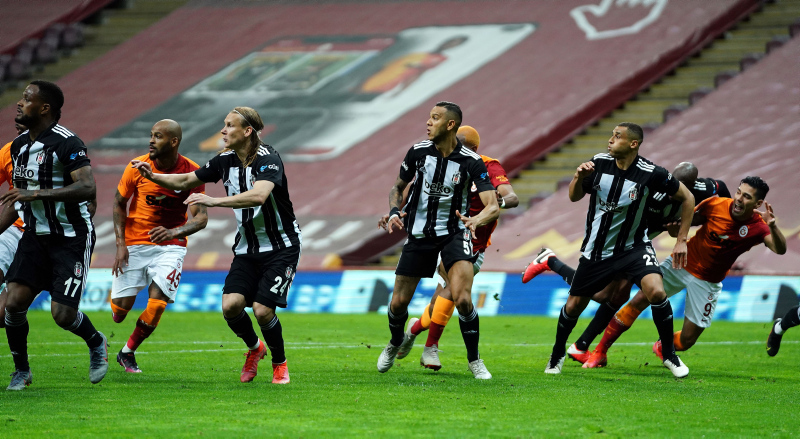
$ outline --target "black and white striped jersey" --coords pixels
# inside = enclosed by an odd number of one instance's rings
[[[302,241],[300,229],[296,221],[288,190],[288,184],[281,158],[271,146],[261,145],[253,162],[245,168],[234,151],[227,151],[215,156],[204,166],[194,172],[202,182],[213,183],[223,180],[227,195],[232,196],[251,190],[256,181],[264,180],[272,182],[276,185],[263,205],[251,208],[233,209],[237,220],[238,230],[232,250],[237,255],[262,253],[295,246],[300,246]]]
[[[71,176],[73,171],[90,165],[86,147],[81,139],[62,126],[55,123],[41,134],[32,142],[27,131],[13,141],[11,147],[11,156],[13,167],[13,179],[14,187],[27,190],[58,189],[68,186],[74,182]],[[88,208],[89,202],[48,201],[36,200],[35,201],[15,203],[15,207],[25,224],[25,229],[38,235],[58,235],[72,237],[89,235],[94,230]]]
[[[469,191],[474,181],[478,192],[493,190],[485,164],[478,154],[465,147],[459,141],[453,152],[447,157],[443,157],[432,141],[423,141],[413,146],[407,153],[400,170],[399,178],[410,183],[416,176],[410,192],[407,203],[404,209],[407,215],[404,219],[404,225],[409,235],[416,238],[445,236],[465,229],[455,211],[459,211],[462,215],[467,216]]]
[[[591,194],[586,225],[586,234],[581,247],[582,256],[593,261],[603,260],[649,242],[645,217],[647,201],[654,193],[662,192],[671,196],[678,191],[680,183],[665,169],[642,157],[638,156],[628,169],[624,171],[618,168],[614,159],[611,155],[604,153],[593,156],[594,171],[582,181],[583,192]]]
[[[648,235],[651,240],[659,234],[664,231],[663,223],[674,221],[680,217],[681,209],[680,210],[681,203],[671,199],[671,197],[661,191],[653,194],[648,202],[647,213],[647,219]],[[730,194],[724,182],[710,178],[697,178],[693,187],[688,188],[693,195],[695,200],[695,206],[701,202],[715,195],[722,197],[730,198]]]

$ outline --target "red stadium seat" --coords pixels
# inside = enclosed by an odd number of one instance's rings
[[[764,57],[764,53],[751,53],[742,57],[740,61],[740,67],[741,71],[744,71],[755,64],[759,61]]]
[[[714,89],[709,87],[701,87],[696,89],[689,94],[689,105],[693,105],[701,99],[710,93],[714,91]]]
[[[734,77],[738,75],[738,71],[731,70],[727,70],[717,74],[714,79],[714,84],[715,88],[719,88],[723,84]]]

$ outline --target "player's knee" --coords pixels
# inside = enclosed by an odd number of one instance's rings
[[[273,319],[275,315],[275,309],[265,306],[256,306],[259,304],[254,304],[253,313],[257,320],[261,323],[267,323]]]
[[[67,328],[73,325],[75,321],[77,314],[77,309],[72,308],[65,306],[51,306],[51,314],[55,322],[59,327],[63,328]]]

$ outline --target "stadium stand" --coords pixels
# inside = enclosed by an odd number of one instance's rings
[[[486,154],[498,157],[513,173],[564,142],[684,61],[731,25],[760,6],[755,0],[712,1],[701,4],[674,2],[660,10],[657,3],[621,10],[611,2],[570,1],[542,3],[515,2],[498,9],[495,2],[377,2],[352,4],[332,2],[191,2],[94,62],[59,80],[68,97],[63,122],[90,144],[101,205],[96,221],[99,239],[95,254],[95,266],[110,266],[113,259],[113,238],[110,225],[110,200],[125,161],[143,152],[150,126],[159,118],[172,117],[185,125],[184,153],[202,162],[214,153],[219,122],[232,104],[224,99],[214,108],[216,90],[242,97],[236,104],[250,104],[275,124],[265,129],[265,139],[279,147],[286,160],[292,195],[306,240],[301,268],[318,268],[329,253],[354,248],[372,236],[377,216],[385,211],[387,193],[406,148],[423,138],[428,109],[440,98],[462,102],[467,122],[481,129]],[[186,268],[225,268],[231,257],[225,237],[214,231],[231,229],[232,215],[212,209],[209,229],[192,240]],[[400,55],[428,54],[429,71],[406,72],[408,80],[384,84],[384,89],[346,82],[379,61],[386,67]],[[290,136],[318,132],[337,114],[359,121],[369,116],[377,122],[349,126],[356,139],[345,151],[334,151],[318,137],[301,146],[293,145]],[[278,53],[290,46],[295,57],[314,60],[280,70]],[[256,75],[247,94],[236,95],[237,80],[249,74]],[[452,36],[431,47],[420,42],[427,33]],[[273,101],[255,100],[258,93],[278,95]],[[13,107],[0,111],[0,119],[13,117]],[[274,77],[260,67],[276,68],[282,74]],[[0,135],[11,137],[11,127],[0,126]],[[223,193],[218,185],[208,189],[212,195]],[[366,137],[358,137],[364,129],[371,129]],[[326,58],[325,50],[338,54]]]
[[[762,274],[798,274],[800,263],[800,210],[795,208],[796,188],[800,181],[796,170],[800,162],[797,152],[800,147],[800,126],[797,122],[797,115],[800,110],[800,65],[796,62],[800,54],[800,39],[795,38],[772,52],[757,64],[735,77],[657,130],[642,145],[641,154],[670,170],[681,161],[691,161],[697,165],[701,175],[722,179],[734,191],[741,179],[748,175],[759,175],[769,183],[770,189],[767,199],[773,206],[781,228],[787,238],[789,252],[779,257],[761,245],[740,257],[735,269]],[[519,217],[507,222],[493,234],[494,249],[499,252],[498,256],[485,258],[484,269],[509,271],[523,268],[543,246],[555,249],[559,257],[574,265],[577,261],[585,227],[586,201],[572,203],[568,202],[567,189],[563,188]],[[658,256],[664,258],[672,248],[675,241],[667,237],[658,237],[655,242]],[[597,151],[604,151],[603,144],[598,144]]]

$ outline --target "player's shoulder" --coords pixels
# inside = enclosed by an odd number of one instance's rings
[[[599,161],[613,161],[614,159],[610,154],[606,153],[598,153],[593,156],[592,160]]]
[[[483,157],[465,146],[461,145],[460,146],[457,150],[457,152],[461,155],[474,160],[483,162],[482,158]]]
[[[433,146],[433,142],[430,140],[424,140],[426,141],[419,142],[415,144],[410,148],[413,150],[420,150],[425,148],[429,148]]]
[[[635,162],[635,166],[639,169],[645,172],[652,173],[657,170],[662,171],[666,173],[666,169],[655,164],[651,161],[641,156],[637,156]]]
[[[200,167],[196,162],[185,156],[179,154],[178,156],[181,166],[175,168],[180,168],[177,173],[185,173],[193,171],[200,168]]]

